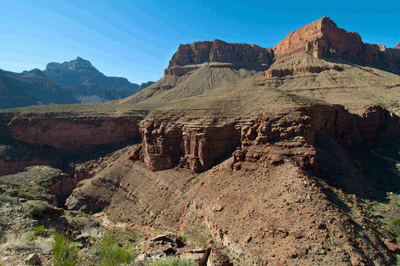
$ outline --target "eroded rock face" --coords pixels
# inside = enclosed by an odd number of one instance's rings
[[[320,19],[310,23],[303,27],[288,34],[285,38],[272,48],[263,48],[256,45],[231,43],[227,43],[220,40],[197,42],[189,44],[180,45],[170,61],[167,69],[165,69],[165,75],[183,75],[200,67],[199,64],[216,62],[223,63],[232,63],[217,65],[213,67],[227,67],[235,69],[258,65],[267,68],[273,63],[277,64],[285,62],[299,54],[308,54],[320,59],[324,56],[331,56],[341,58],[349,61],[368,64],[379,63],[383,63],[394,64],[397,69],[400,62],[400,56],[399,45],[393,48],[387,48],[383,45],[364,43],[358,33],[350,32],[340,28],[328,17],[324,17]],[[312,69],[299,69],[290,71],[295,72],[317,71]]]
[[[261,79],[263,78],[280,77],[284,77],[288,75],[304,74],[309,73],[319,73],[328,69],[328,67],[324,66],[307,66],[309,67],[305,67],[282,69],[270,69],[262,73]]]
[[[105,144],[118,144],[128,140],[133,140],[139,138],[138,123],[136,118],[130,117],[128,118],[111,118],[103,119],[99,118],[81,119],[52,118],[46,119],[21,119],[15,118],[7,125],[10,135],[15,139],[33,144],[48,145],[54,147],[72,151],[84,148],[86,146]]]
[[[241,134],[241,148],[234,152],[234,158],[232,166],[233,170],[239,170],[241,167],[241,162],[259,162],[268,161],[272,164],[278,165],[283,163],[284,157],[288,157],[293,159],[301,166],[305,169],[312,170],[316,175],[318,172],[318,163],[315,149],[313,148],[315,131],[310,124],[310,117],[301,112],[290,115],[289,114],[273,117],[266,116],[252,123],[251,125],[242,127]]]
[[[239,43],[228,43],[217,39],[213,41],[208,41],[196,42],[179,46],[177,51],[170,60],[168,68],[165,71],[165,75],[181,75],[198,68],[196,66],[184,68],[179,66],[196,65],[207,63],[217,62],[224,63],[232,63],[232,65],[226,65],[221,67],[239,68],[248,66],[261,65],[269,66],[271,64],[272,52],[270,49],[260,47],[256,45]]]
[[[195,122],[184,124],[175,123],[168,124],[167,122],[161,123],[154,120],[150,120],[141,122],[140,131],[143,137],[143,142],[140,157],[150,169],[154,171],[171,168],[179,163],[179,167],[192,169],[195,172],[205,171],[213,164],[215,160],[228,153],[233,151],[240,143],[240,131],[236,128],[234,124],[216,125],[202,125]]]
[[[342,147],[347,148],[353,146],[357,146],[363,148],[370,147],[377,143],[381,139],[393,138],[394,139],[398,138],[400,134],[399,117],[380,107],[376,106],[367,108],[362,115],[351,114],[340,105],[334,105],[330,106],[324,105],[317,105],[310,108],[306,111],[311,118],[311,123],[315,129],[322,132],[331,138],[339,141]]]
[[[39,165],[47,165],[55,167],[61,167],[62,163],[63,162],[57,159],[58,158],[50,159],[33,158],[15,159],[10,159],[0,158],[0,176],[5,175],[11,175],[16,173],[21,172],[26,168],[30,166]]]

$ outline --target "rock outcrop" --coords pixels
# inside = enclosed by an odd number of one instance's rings
[[[15,139],[34,144],[46,145],[67,150],[74,150],[83,149],[87,146],[106,144],[118,144],[130,140],[140,139],[138,127],[138,119],[133,116],[128,118],[86,118],[78,119],[56,118],[21,119],[17,118],[13,119],[8,125],[8,130],[11,136]]]
[[[190,169],[195,172],[201,172],[206,170],[217,160],[225,155],[233,153],[234,159],[232,166],[234,170],[240,169],[241,162],[268,161],[273,164],[282,164],[284,156],[292,159],[303,168],[311,170],[314,174],[318,174],[318,160],[314,147],[315,129],[338,141],[346,150],[352,147],[365,148],[373,146],[381,139],[399,138],[400,134],[399,117],[380,107],[370,107],[365,110],[362,115],[350,114],[342,105],[315,105],[307,108],[295,110],[290,114],[286,113],[275,116],[266,115],[253,121],[240,121],[229,123],[212,124],[201,121],[186,123],[176,123],[165,120],[153,119],[145,120],[140,123],[140,130],[143,140],[141,150],[134,159],[141,159],[150,170],[155,171],[172,168],[176,166]]]
[[[214,67],[228,67],[232,68],[251,67],[262,67],[267,68],[272,62],[272,51],[269,49],[261,47],[257,45],[238,43],[228,43],[217,39],[213,41],[208,41],[196,42],[189,44],[182,44],[179,46],[177,51],[170,60],[168,67],[165,71],[165,75],[182,75],[193,70],[198,68],[198,65],[205,63],[231,63],[226,65],[214,65]],[[189,66],[191,67],[184,68],[181,66]]]
[[[163,122],[155,120],[144,120],[139,127],[143,138],[142,148],[140,157],[150,169],[154,171],[171,168],[175,165],[186,168],[191,168],[194,172],[205,171],[213,164],[215,160],[228,153],[233,151],[236,147],[240,145],[240,132],[233,123],[221,125],[204,124],[200,121],[193,123],[188,123],[184,124]]]
[[[400,135],[399,117],[383,108],[377,106],[367,107],[361,115],[352,114],[345,110],[343,106],[337,105],[328,106],[326,105],[314,105],[305,112],[311,117],[311,123],[314,129],[320,131],[333,139],[338,141],[343,148],[347,149],[356,146],[360,148],[366,148],[371,147],[376,144],[380,139],[398,139]]]
[[[350,32],[340,28],[328,17],[324,17],[300,28],[288,34],[285,38],[272,48],[263,48],[256,45],[231,43],[227,43],[219,40],[198,42],[179,46],[177,51],[173,56],[165,70],[165,75],[183,75],[200,67],[200,64],[207,63],[231,63],[229,64],[222,64],[213,67],[227,67],[236,69],[254,66],[258,66],[258,69],[267,68],[271,65],[283,63],[289,60],[299,54],[308,54],[320,59],[326,56],[341,58],[353,62],[364,64],[378,64],[382,63],[391,64],[391,67],[399,68],[400,60],[400,52],[399,45],[393,48],[387,48],[383,45],[364,43],[358,33]]]

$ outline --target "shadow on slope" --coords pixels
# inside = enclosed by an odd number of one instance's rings
[[[377,156],[368,150],[360,151],[354,149],[351,151],[346,151],[334,141],[322,133],[318,131],[316,132],[315,145],[318,155],[320,176],[330,185],[342,190],[348,194],[354,194],[359,198],[371,200],[386,201],[386,191],[391,191],[396,193],[400,193],[400,177],[394,172],[397,170],[395,163]]]

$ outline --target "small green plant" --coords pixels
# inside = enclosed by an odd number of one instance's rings
[[[393,219],[389,221],[390,224],[394,226],[396,226],[400,225],[400,224],[399,220],[395,219]]]
[[[182,199],[183,198],[185,201],[188,197],[188,196],[187,194],[183,195]]]
[[[56,266],[71,266],[76,265],[76,262],[78,258],[78,251],[77,247],[72,246],[72,244],[70,240],[64,235],[55,232],[54,237],[54,241],[52,250],[53,252],[53,265]]]
[[[46,211],[48,207],[43,203],[41,202],[29,202],[27,205],[27,214],[32,217],[38,219],[43,218]]]
[[[166,256],[168,257],[164,260],[159,260],[151,263],[151,266],[197,266],[199,265],[197,261],[193,261],[183,260],[177,257],[173,256]]]
[[[180,169],[176,166],[175,168],[174,166],[174,170],[177,171]]]
[[[99,244],[99,249],[102,255],[102,260],[99,266],[111,266],[130,263],[135,258],[136,252],[132,250],[127,250],[119,246],[117,242],[117,237],[114,232],[108,231]]]
[[[180,234],[179,236],[184,244],[185,243],[187,242],[187,239],[184,235]]]
[[[35,229],[35,235],[40,236],[38,235],[42,235],[45,231],[45,229],[44,225],[40,225],[42,226],[37,226]]]
[[[25,241],[34,241],[36,238],[35,232],[34,231],[30,231],[26,233],[25,236]]]
[[[36,227],[34,231],[30,231],[26,233],[25,238],[26,241],[34,241],[37,237],[38,236],[42,235],[45,231],[45,228],[43,224],[42,226],[40,226]]]

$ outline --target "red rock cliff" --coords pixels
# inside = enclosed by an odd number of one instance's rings
[[[180,45],[170,61],[167,69],[165,69],[165,75],[182,75],[199,67],[199,64],[216,62],[223,63],[231,63],[234,65],[224,65],[219,67],[226,67],[237,68],[244,67],[254,64],[262,64],[265,68],[274,63],[281,63],[300,53],[310,54],[319,59],[327,55],[342,58],[349,61],[368,64],[377,63],[384,63],[395,64],[397,69],[400,64],[400,44],[393,48],[387,48],[383,45],[369,44],[363,42],[359,34],[354,32],[349,32],[339,27],[328,17],[324,17],[320,19],[310,23],[303,27],[290,33],[281,41],[277,45],[270,49],[260,47],[256,45],[228,43],[219,40],[190,43],[190,44]]]
[[[135,159],[140,159],[153,171],[167,169],[176,166],[191,169],[195,172],[205,171],[220,157],[234,153],[233,169],[240,168],[240,163],[245,162],[263,161],[267,160],[273,163],[280,163],[285,156],[291,158],[304,168],[317,173],[318,169],[318,159],[314,147],[315,130],[320,131],[336,141],[346,149],[355,146],[362,148],[367,148],[376,144],[382,138],[399,138],[400,134],[399,117],[380,107],[369,107],[360,115],[350,113],[340,105],[317,105],[303,109],[295,110],[291,113],[272,116],[266,115],[253,121],[238,121],[230,123],[206,123],[201,120],[194,120],[187,122],[177,122],[159,119],[160,118],[146,119],[140,123],[140,131],[143,137],[142,149]]]
[[[57,148],[61,148],[67,150],[75,150],[83,148],[87,146],[105,144],[118,144],[128,140],[140,138],[138,127],[138,122],[136,118],[130,117],[128,118],[101,118],[73,119],[59,118],[37,119],[21,119],[15,118],[7,125],[9,134],[15,139],[33,144],[48,145]]]
[[[323,54],[330,55],[352,61],[367,63],[375,62],[380,60],[379,55],[380,50],[378,45],[372,44],[364,44],[359,34],[354,32],[349,32],[340,28],[328,17],[324,17],[288,34],[285,38],[274,47],[275,61],[278,62],[283,60],[287,57],[302,52],[314,55],[317,58],[322,58]]]
[[[194,69],[186,68],[182,68],[182,66],[193,65],[197,65],[205,63],[232,63],[227,67],[235,68],[250,66],[263,66],[261,65],[269,66],[271,63],[272,54],[270,49],[263,48],[257,45],[238,43],[228,43],[217,39],[213,41],[208,41],[196,42],[189,44],[182,44],[179,46],[177,51],[170,60],[168,67],[165,71],[165,75],[181,75]]]

